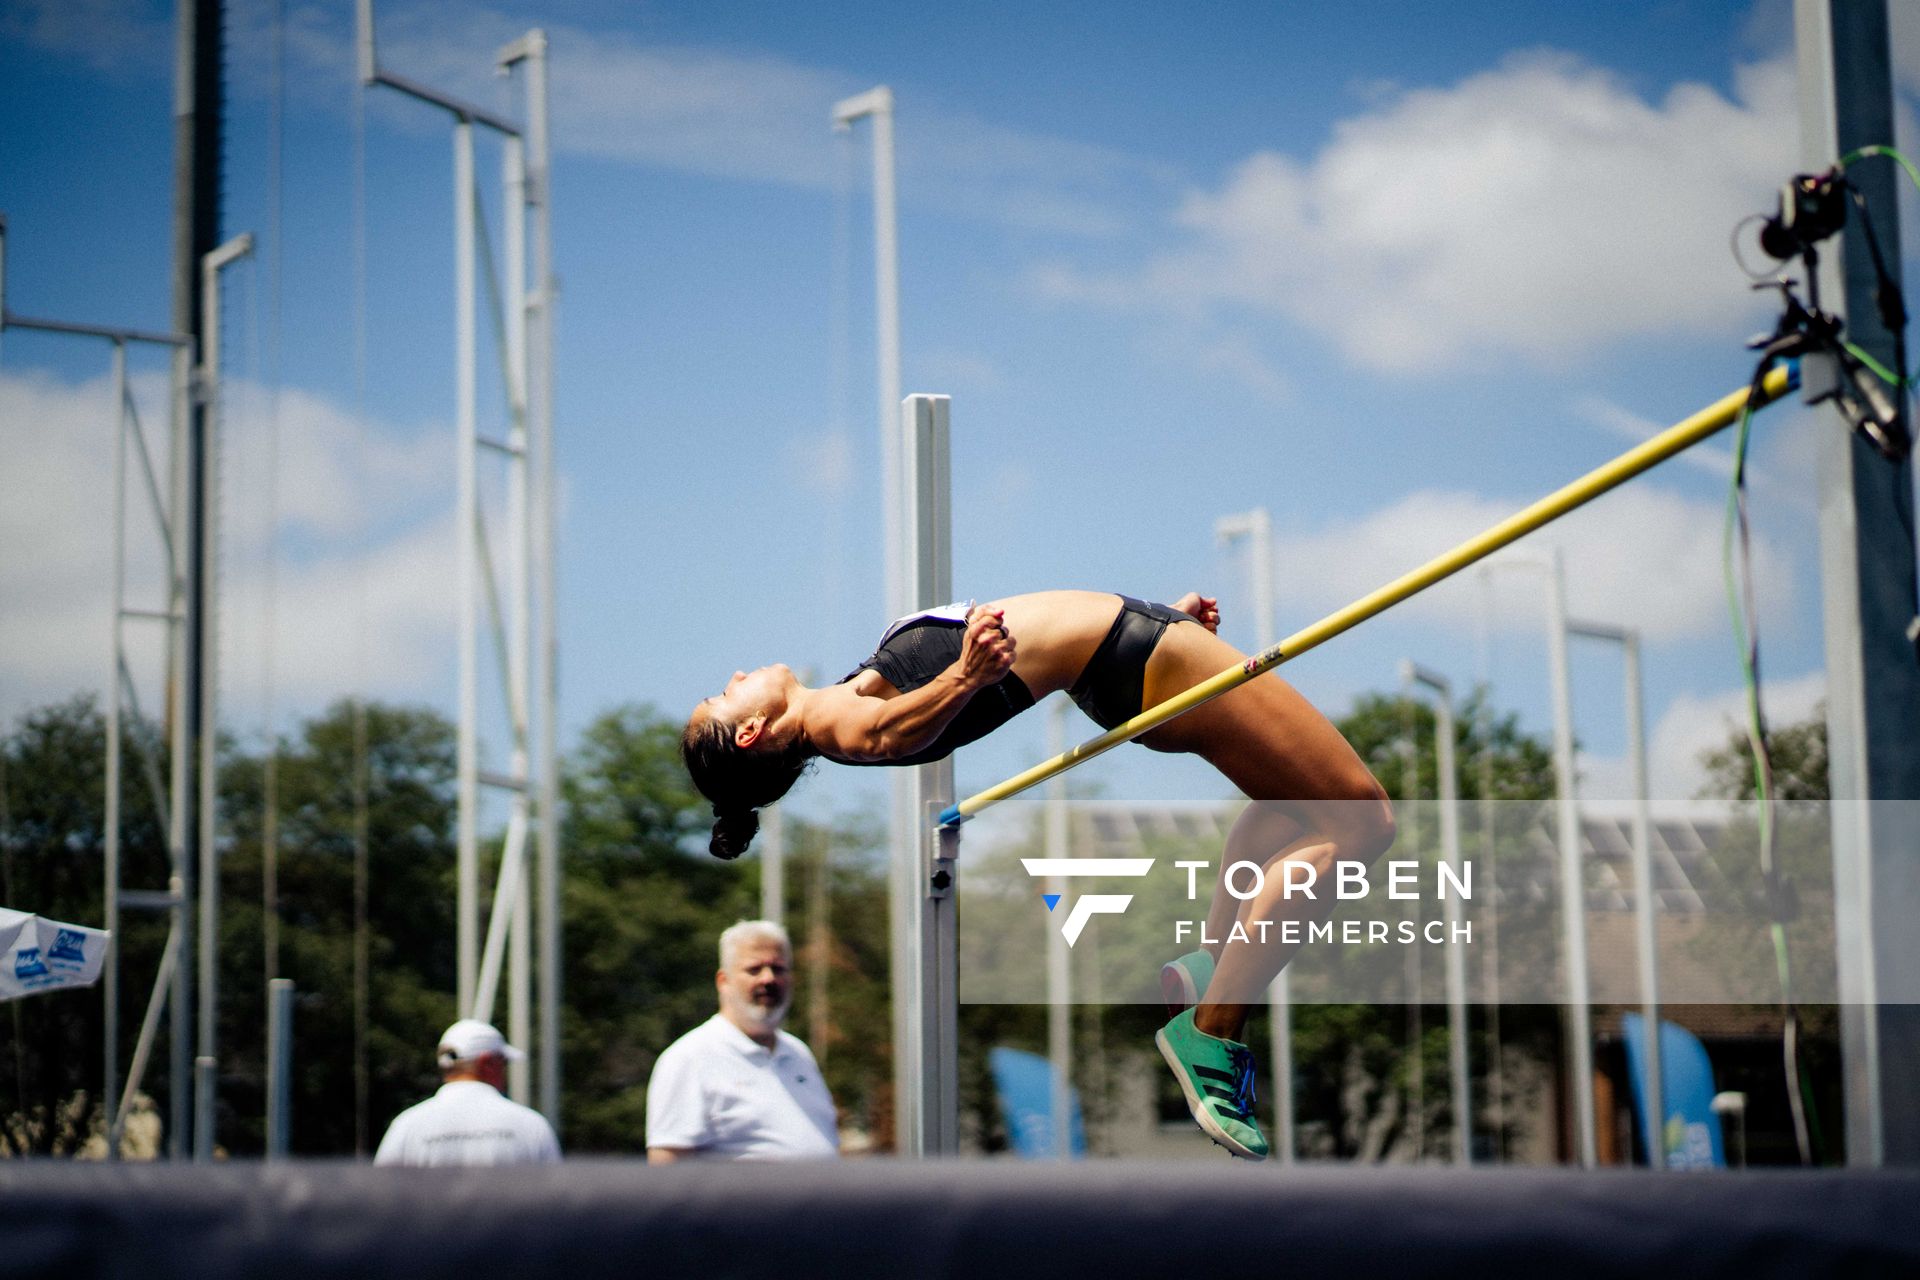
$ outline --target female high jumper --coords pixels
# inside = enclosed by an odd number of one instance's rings
[[[837,684],[809,689],[784,664],[735,673],[723,691],[695,707],[682,738],[683,755],[694,783],[715,808],[711,853],[730,860],[746,849],[759,825],[755,810],[778,801],[817,757],[849,765],[913,765],[937,760],[980,738],[1054,691],[1065,690],[1094,721],[1109,729],[1246,660],[1219,636],[1217,600],[1190,593],[1171,608],[1108,593],[1061,589],[923,611],[893,623],[873,655]],[[1197,754],[1251,799],[1227,837],[1221,868],[1243,861],[1268,867],[1262,891],[1243,902],[1216,881],[1203,938],[1208,946],[1166,964],[1161,981],[1175,1014],[1155,1038],[1203,1131],[1238,1157],[1263,1160],[1269,1149],[1253,1115],[1253,1057],[1241,1040],[1250,1009],[1295,949],[1257,922],[1321,917],[1331,908],[1331,894],[1285,896],[1280,858],[1311,864],[1317,883],[1330,884],[1336,861],[1373,861],[1391,844],[1396,827],[1386,793],[1339,731],[1284,680],[1269,671],[1165,723],[1137,739],[1154,750]]]

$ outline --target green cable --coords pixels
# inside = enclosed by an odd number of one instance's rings
[[[1913,378],[1898,376],[1888,369],[1864,349],[1851,341],[1843,340],[1842,345],[1847,351],[1889,385],[1906,388],[1913,384]]]
[[[1723,536],[1723,571],[1732,623],[1740,654],[1748,711],[1748,734],[1752,747],[1758,815],[1759,850],[1769,905],[1769,929],[1776,965],[1776,972],[1789,1029],[1788,1052],[1795,1061],[1789,1063],[1789,1092],[1795,1093],[1796,1139],[1808,1144],[1802,1148],[1803,1159],[1812,1159],[1811,1131],[1818,1127],[1808,1079],[1797,1068],[1798,1044],[1791,1031],[1794,1024],[1789,947],[1784,923],[1778,919],[1779,905],[1774,890],[1772,791],[1765,762],[1765,745],[1761,727],[1758,681],[1753,648],[1743,617],[1733,563],[1734,534],[1740,517],[1740,499],[1750,438],[1751,406],[1741,413],[1734,447],[1733,472]]]
[[[1838,162],[1838,167],[1843,171],[1858,160],[1881,156],[1892,159],[1904,169],[1917,188],[1920,188],[1920,168],[1893,147],[1881,144],[1870,144],[1847,154]]]
[[[1745,687],[1748,718],[1747,732],[1752,746],[1762,870],[1769,878],[1773,877],[1771,788],[1764,762],[1764,744],[1761,732],[1757,674],[1754,667],[1751,641],[1746,630],[1733,568],[1733,540],[1738,517],[1738,501],[1750,437],[1751,409],[1741,414],[1734,446],[1733,482],[1729,494],[1727,515],[1723,533],[1723,574]],[[1770,930],[1774,947],[1777,971],[1784,995],[1791,990],[1789,959],[1783,925],[1773,920]]]

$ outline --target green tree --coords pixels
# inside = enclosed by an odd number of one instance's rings
[[[0,905],[98,928],[104,921],[105,720],[91,697],[81,696],[25,714],[0,743]],[[98,988],[55,992],[13,1001],[0,1008],[0,1154],[74,1153],[100,1125],[104,1009]],[[149,773],[166,777],[166,751],[138,726],[129,724],[121,735],[126,772],[122,806],[121,851],[124,884],[133,887],[164,887],[169,875],[163,826],[145,780]],[[166,936],[164,919],[124,913],[117,947],[124,976],[121,994],[122,1026],[137,1027]],[[149,1079],[148,1092],[157,1093],[165,1084],[164,1067]]]
[[[1767,742],[1772,769],[1774,798],[1783,802],[1822,801],[1829,799],[1826,709],[1823,701],[1808,719],[1770,729]],[[1723,746],[1705,751],[1700,758],[1709,775],[1701,797],[1737,802],[1753,800],[1758,795],[1752,741],[1744,731],[1735,731]]]
[[[455,1016],[455,730],[432,709],[342,700],[305,724],[278,748],[279,976],[294,980],[297,993],[291,1141],[296,1154],[333,1155],[372,1151],[393,1115],[437,1088],[432,1041]],[[266,758],[230,752],[222,780],[221,1083],[219,1129],[224,1144],[242,1154],[264,1151],[266,1002],[262,881]],[[357,986],[356,858],[362,821],[365,829],[366,988]]]
[[[589,725],[566,765],[566,901],[563,1143],[569,1151],[637,1152],[643,1144],[645,1085],[661,1050],[714,1012],[717,937],[730,924],[760,912],[760,861],[754,855],[729,865],[706,853],[712,810],[693,790],[679,755],[680,724],[642,706],[608,710]],[[788,817],[788,915],[800,982],[791,1029],[808,1035],[814,983],[824,969],[832,998],[824,1042],[812,1044],[839,1106],[854,1124],[870,1130],[885,1119],[890,1038],[886,999],[887,939],[885,877],[874,862],[875,832],[863,822],[823,828]]]
[[[1765,872],[1752,743],[1743,730],[1733,730],[1724,744],[1700,755],[1709,776],[1700,797],[1726,802],[1729,818],[1713,860],[1720,874],[1691,949],[1706,967],[1726,979],[1728,999],[1779,1009],[1782,1023],[1790,1003],[1798,1019],[1798,1067],[1814,1159],[1823,1164],[1840,1160],[1839,1135],[1832,1121],[1842,1110],[1829,775],[1825,707],[1821,704],[1809,718],[1769,729],[1767,744],[1772,767],[1771,857],[1778,874],[1771,885]],[[1755,1129],[1750,1159],[1794,1164],[1800,1157],[1792,1137]],[[1756,1109],[1785,1114],[1788,1091],[1784,1042],[1780,1070],[1754,1088]],[[1777,936],[1773,924],[1777,915],[1782,925]]]

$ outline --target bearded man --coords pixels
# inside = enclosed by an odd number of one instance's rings
[[[781,1029],[792,996],[792,948],[783,927],[765,920],[739,922],[721,933],[716,981],[720,1012],[674,1041],[657,1059],[648,1085],[646,1131],[649,1163],[662,1164],[690,1158],[757,1160],[833,1159],[839,1155],[835,1107],[811,1050],[799,1039]]]

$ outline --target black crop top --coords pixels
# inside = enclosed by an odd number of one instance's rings
[[[865,670],[874,670],[903,694],[926,685],[958,660],[964,642],[966,605],[951,605],[909,616],[892,623],[876,651],[838,683],[847,683]],[[983,737],[1035,704],[1030,689],[1011,671],[997,683],[974,693],[955,717],[932,743],[907,757],[881,761],[839,761],[856,764],[917,765],[944,759],[957,749]]]

